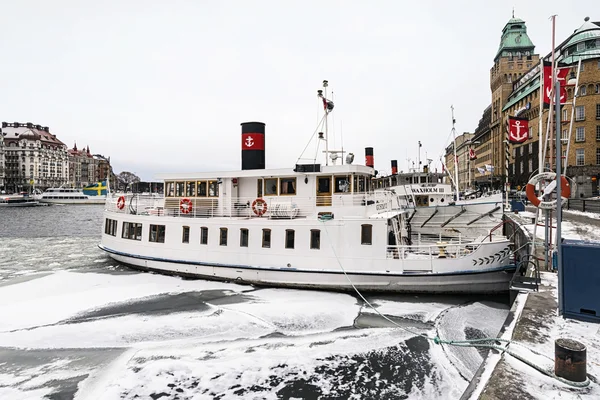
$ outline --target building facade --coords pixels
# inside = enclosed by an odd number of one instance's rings
[[[568,68],[565,103],[561,108],[559,124],[562,144],[561,159],[562,165],[567,164],[567,175],[576,181],[576,197],[598,196],[598,181],[600,177],[600,23],[591,22],[586,18],[583,25],[555,49],[555,55],[559,68]],[[506,125],[509,116],[526,117],[529,121],[529,138],[524,144],[510,145],[510,181],[513,187],[522,188],[538,170],[539,150],[539,132],[541,127],[543,133],[550,132],[551,140],[542,142],[543,161],[542,165],[545,170],[554,170],[556,165],[555,135],[556,130],[554,110],[542,109],[540,126],[541,67],[538,63],[514,83],[513,90],[503,108],[503,119]],[[543,60],[550,61],[552,56],[548,54]],[[569,141],[569,149],[567,155],[567,141]],[[549,118],[554,122],[548,125]],[[582,66],[578,72],[579,61]]]
[[[49,132],[49,128],[29,123],[11,123],[3,122],[2,127],[4,138],[5,162],[5,191],[12,192],[28,191],[34,186],[45,188],[45,187],[65,185],[68,181],[68,167],[67,148],[57,137]]]
[[[3,134],[1,127],[0,130],[0,193],[4,192],[5,190],[5,161],[4,140],[4,132]]]
[[[83,150],[78,150],[76,146],[71,150],[44,126],[27,123],[15,123],[2,122],[2,129],[0,133],[0,189],[9,193],[26,191],[30,192],[34,187],[43,190],[50,187],[70,186],[80,188],[111,177],[110,183],[113,188],[116,181],[109,159],[101,155],[92,155],[88,147]]]
[[[480,174],[474,179],[477,186],[495,189],[502,187],[505,179],[505,145],[506,129],[502,110],[513,90],[513,85],[518,79],[535,65],[539,64],[539,55],[535,54],[535,47],[528,36],[525,21],[512,17],[503,28],[500,44],[494,59],[494,64],[490,71],[490,85],[492,96],[489,118],[489,133],[477,132],[474,141],[480,142],[474,147],[478,158],[474,165],[476,169],[486,169],[486,165],[494,168],[487,176]]]
[[[474,164],[469,155],[470,150],[472,145],[472,141],[474,134],[466,132],[456,138],[456,156],[458,160],[458,183],[459,191],[464,191],[471,187],[470,182],[472,181]],[[454,161],[454,143],[452,143],[446,148],[445,157],[445,162],[448,174],[454,180],[456,175],[454,171],[456,163]]]

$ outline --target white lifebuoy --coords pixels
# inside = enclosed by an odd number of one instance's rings
[[[267,209],[267,203],[262,198],[258,198],[253,201],[253,202],[251,206],[253,212],[259,217],[266,213]]]
[[[126,201],[124,196],[120,196],[117,201],[116,205],[118,209],[122,210],[125,206]]]
[[[193,209],[192,202],[189,198],[184,198],[180,200],[180,210],[182,214],[189,214],[192,210]]]
[[[542,209],[554,209],[556,206],[556,200],[544,201],[537,197],[535,186],[540,182],[545,180],[552,181],[556,179],[556,173],[552,172],[543,172],[532,177],[526,185],[526,194],[529,201],[535,206]],[[571,195],[571,188],[570,184],[564,175],[561,175],[561,198],[568,199]]]

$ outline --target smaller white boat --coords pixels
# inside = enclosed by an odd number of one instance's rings
[[[4,195],[0,197],[0,207],[31,207],[40,205],[38,201],[35,198],[25,194],[14,194],[12,195]]]
[[[106,201],[106,194],[94,195],[86,194],[83,189],[67,188],[60,187],[62,188],[49,188],[40,195],[36,196],[37,200],[42,203],[57,204],[104,204]]]

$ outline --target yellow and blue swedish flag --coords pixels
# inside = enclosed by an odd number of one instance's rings
[[[106,180],[100,182],[90,185],[89,185],[83,188],[83,193],[86,195],[93,196],[106,195],[107,191]]]

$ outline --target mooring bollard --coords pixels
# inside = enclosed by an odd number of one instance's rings
[[[574,382],[583,382],[587,379],[586,362],[586,349],[585,345],[575,340],[560,338],[555,341],[555,375]]]

